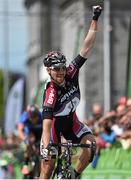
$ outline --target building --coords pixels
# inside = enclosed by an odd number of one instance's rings
[[[130,14],[131,0],[122,1],[124,0],[105,0],[104,2],[101,0],[95,0],[91,1],[87,0],[24,0],[28,16],[29,41],[28,58],[28,64],[27,93],[27,102],[31,102],[35,94],[35,98],[39,101],[41,91],[38,87],[44,86],[44,82],[47,77],[43,68],[41,56],[51,50],[60,50],[67,56],[68,62],[79,52],[79,48],[91,21],[92,15],[92,6],[95,5],[100,4],[104,9],[100,18],[98,28],[96,43],[92,53],[86,64],[82,69],[80,73],[80,83],[82,94],[81,104],[77,110],[81,120],[89,115],[93,103],[98,102],[104,106],[105,111],[107,111],[113,107],[121,96],[126,95],[127,81],[127,74],[128,48],[129,34]],[[36,91],[40,95],[36,96]]]

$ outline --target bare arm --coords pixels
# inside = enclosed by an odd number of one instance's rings
[[[99,17],[101,13],[102,8],[99,6],[94,6],[94,10],[93,11],[94,15],[92,20],[91,23],[89,30],[87,34],[80,50],[80,55],[85,58],[88,58],[94,44],[96,36],[97,28],[97,22]]]
[[[17,128],[18,132],[18,135],[19,137],[22,141],[26,139],[26,136],[24,132],[24,125],[22,124],[18,124]]]
[[[97,26],[97,21],[96,20],[92,20],[89,31],[88,32],[84,41],[80,50],[80,55],[85,58],[89,58],[88,57],[94,44],[96,36]]]
[[[50,140],[50,134],[51,130],[52,120],[50,119],[44,119],[43,122],[43,133],[42,138],[44,146],[44,148],[47,148],[49,144]]]

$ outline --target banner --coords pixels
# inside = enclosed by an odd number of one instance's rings
[[[130,98],[131,98],[131,20],[130,18],[129,32],[129,39],[128,52],[128,56],[127,71],[127,97]]]
[[[16,123],[18,120],[22,112],[23,105],[24,93],[24,79],[22,78],[18,80],[17,80],[14,84],[9,92],[9,94],[7,100],[5,112],[5,122],[4,126],[5,128],[4,130],[6,135],[9,135],[15,131],[16,127]]]

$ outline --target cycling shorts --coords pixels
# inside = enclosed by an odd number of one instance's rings
[[[51,131],[51,139],[50,141],[57,144],[61,142],[61,138],[62,136],[66,139],[64,140],[71,140],[72,143],[80,143],[82,138],[86,135],[91,134],[92,134],[92,132],[90,128],[86,125],[79,121],[76,115],[76,113],[72,113],[72,115],[68,116],[58,117],[53,119]],[[43,143],[41,138],[40,152],[41,150],[42,147],[43,149]]]

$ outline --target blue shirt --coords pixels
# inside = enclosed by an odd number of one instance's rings
[[[116,135],[114,131],[113,131],[109,134],[107,134],[103,132],[100,133],[100,136],[103,140],[112,144],[114,143],[116,139]]]
[[[39,115],[38,122],[35,124],[33,124],[31,123],[29,113],[26,111],[24,111],[20,117],[18,121],[18,124],[23,124],[24,128],[24,132],[26,136],[27,134],[27,136],[31,133],[35,136],[38,141],[38,139],[40,140],[42,132],[42,120],[43,122],[42,118],[42,114],[40,111],[39,113],[38,117]]]

